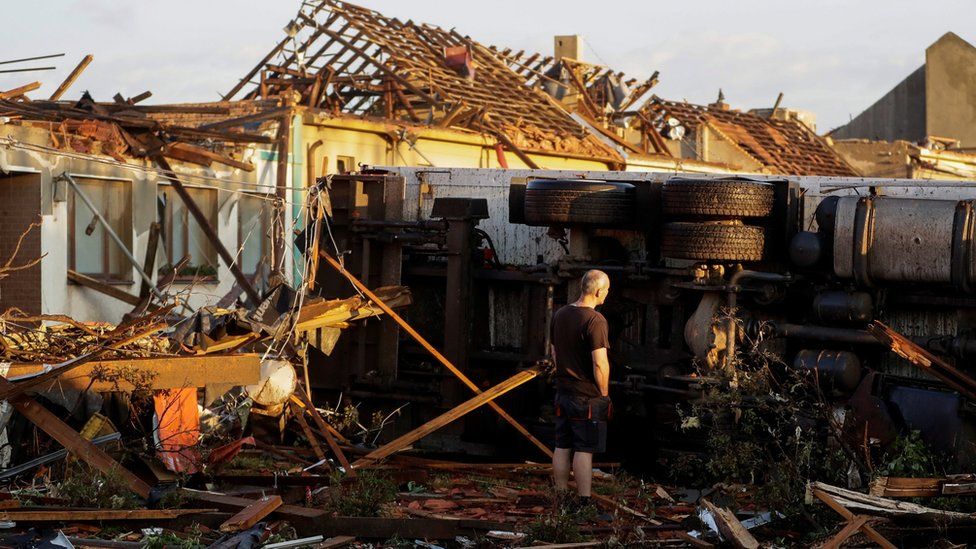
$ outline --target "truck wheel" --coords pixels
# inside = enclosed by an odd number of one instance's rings
[[[774,190],[772,185],[758,182],[735,180],[676,180],[667,182],[663,186],[663,210],[666,215],[718,218],[764,217],[772,212],[774,201]]]
[[[635,223],[636,195],[634,184],[616,182],[569,180],[535,180],[528,183],[525,189],[524,218],[527,223],[536,225],[575,224],[625,225]]]
[[[689,223],[677,222],[664,225],[661,243],[661,254],[666,257],[680,259],[738,261],[762,261],[765,240],[763,228],[739,224],[705,223]]]

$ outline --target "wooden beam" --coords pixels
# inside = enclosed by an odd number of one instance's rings
[[[68,89],[78,78],[91,62],[94,57],[90,54],[86,55],[72,71],[49,98],[50,101],[58,101]]]
[[[189,499],[217,507],[221,509],[237,511],[246,508],[254,503],[252,499],[211,492],[183,488],[180,492]],[[324,510],[304,507],[296,505],[283,504],[272,511],[272,515],[286,519],[293,523],[296,527],[300,524],[307,524],[311,521],[325,517],[327,514]]]
[[[497,127],[491,122],[489,114],[485,113],[484,118],[481,123],[484,126],[500,141],[531,169],[541,169],[539,165],[537,164],[509,138],[501,128]]]
[[[89,390],[97,392],[130,391],[135,388],[128,379],[148,378],[148,388],[156,390],[192,387],[203,387],[209,384],[226,384],[245,385],[257,383],[260,379],[260,354],[234,354],[214,356],[171,356],[156,358],[129,358],[94,360],[64,373],[54,380],[37,386],[34,390],[43,391],[60,387],[79,390]],[[45,365],[37,363],[11,363],[7,377],[13,378],[40,373],[45,370]]]
[[[225,120],[200,126],[201,129],[210,130],[224,130],[278,118],[288,109],[286,108],[274,108],[258,113]]]
[[[247,172],[251,172],[255,170],[254,164],[247,162],[237,160],[229,156],[217,153],[203,147],[181,142],[177,142],[169,145],[167,149],[167,154],[171,156],[174,151],[178,153],[189,153],[206,159],[210,161],[241,169]]]
[[[236,532],[248,529],[270,514],[276,509],[283,505],[283,501],[281,496],[275,495],[262,497],[238,512],[219,527],[220,531],[225,533]]]
[[[174,190],[183,202],[187,210],[193,217],[229,269],[236,280],[254,303],[260,303],[260,296],[243,273],[233,257],[227,249],[209,220],[186,190],[166,159],[158,152],[152,156],[156,162],[162,169],[162,176],[171,183]]]
[[[299,388],[298,392],[306,410],[307,410],[323,435],[330,449],[339,461],[346,473],[351,476],[357,476],[353,468],[331,432],[335,430],[321,416],[308,395]]]
[[[814,486],[811,490],[814,496],[826,504],[848,522],[855,520],[855,514],[846,508],[825,492]],[[871,539],[884,549],[896,549],[898,548],[871,526],[867,524],[862,524],[859,528]]]
[[[538,370],[530,369],[521,371],[490,389],[477,395],[445,413],[368,454],[355,462],[354,466],[363,466],[385,458],[408,447],[415,442],[489,402],[535,378],[539,374]]]
[[[421,90],[404,78],[394,70],[388,67],[381,61],[371,55],[361,48],[355,46],[330,29],[322,27],[312,19],[302,13],[298,14],[308,23],[320,29],[339,43],[367,60],[381,71],[390,76],[412,92],[425,100],[431,106],[439,104],[434,98]]]
[[[38,89],[41,85],[40,81],[36,81],[31,83],[11,89],[6,91],[0,92],[0,99],[12,99],[23,95],[31,91]]]
[[[459,101],[436,125],[437,127],[446,128],[450,127],[453,123],[467,107],[466,103],[463,101]]]
[[[729,509],[716,506],[704,498],[701,503],[711,512],[719,531],[727,542],[731,543],[735,547],[739,549],[757,549],[761,546],[755,538],[741,523]]]
[[[447,369],[453,374],[467,387],[476,394],[481,394],[480,388],[463,373],[401,317],[366,286],[353,275],[344,269],[342,265],[324,250],[318,252],[329,265],[348,280],[399,325]],[[489,400],[488,403],[500,416],[550,458],[553,453],[547,446],[540,442],[498,404]]]
[[[117,521],[172,520],[182,516],[214,512],[217,509],[95,509],[89,510],[68,508],[55,510],[43,509],[24,509],[13,511],[0,511],[0,520],[18,522],[40,522]]]
[[[155,221],[151,223],[147,242],[146,255],[144,260],[143,271],[151,276],[154,271],[159,239],[161,230],[161,224]],[[143,279],[140,288],[139,297],[140,301],[151,297],[151,289],[148,283]],[[136,306],[140,305],[137,302]]]
[[[86,439],[51,412],[32,399],[23,395],[19,395],[8,400],[16,410],[63,446],[72,454],[106,475],[116,475],[122,478],[133,492],[143,498],[148,498],[151,489],[149,485],[123,467],[105,452]],[[0,388],[9,389],[14,385],[0,376]],[[24,519],[5,519],[9,520],[26,520]],[[63,513],[59,516],[64,517]]]
[[[867,328],[872,335],[893,352],[911,362],[926,372],[931,374],[940,379],[951,388],[971,400],[976,400],[976,379],[961,371],[924,348],[893,330],[881,322],[875,319]]]
[[[134,306],[138,305],[141,301],[139,297],[128,293],[114,286],[102,282],[72,270],[68,268],[67,273],[67,279],[71,282],[86,287],[113,298]]]
[[[326,460],[326,457],[318,441],[304,417],[304,412],[301,406],[300,406],[291,401],[291,408],[293,415],[300,426],[304,435],[309,442],[316,457],[320,461]]]

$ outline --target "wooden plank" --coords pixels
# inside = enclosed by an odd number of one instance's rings
[[[209,384],[226,384],[244,385],[257,383],[260,379],[260,354],[235,354],[215,356],[172,356],[157,358],[133,358],[93,360],[61,375],[56,380],[36,386],[35,390],[42,391],[53,389],[58,387],[99,392],[116,391],[130,391],[135,388],[127,379],[152,377],[148,380],[149,388],[158,390],[188,387],[203,387]],[[44,372],[45,365],[38,363],[11,363],[7,376],[13,378]]]
[[[863,516],[856,516],[850,521],[836,534],[827,541],[822,547],[824,549],[840,549],[841,545],[861,528],[865,525],[869,517],[861,515]]]
[[[143,267],[144,272],[151,275],[154,271],[159,239],[162,225],[158,222],[153,222],[150,226],[149,234],[147,243],[146,254]],[[140,301],[150,297],[150,285],[144,280],[142,280],[139,295]]]
[[[313,433],[304,417],[304,412],[302,408],[293,402],[291,404],[292,413],[299,424],[303,433],[309,442],[318,460],[323,461],[327,459],[317,439]]]
[[[336,536],[327,539],[319,543],[312,546],[312,549],[337,549],[348,545],[356,540],[356,537],[352,536]]]
[[[25,509],[13,511],[0,511],[0,520],[4,521],[25,522],[66,522],[89,521],[163,520],[169,520],[178,518],[182,516],[214,512],[216,509],[117,509],[97,509],[89,510],[68,508],[55,510],[43,509]]]
[[[847,509],[828,494],[822,490],[816,487],[812,487],[811,490],[813,495],[829,506],[833,510],[840,515],[847,521],[852,521],[855,517],[854,513]],[[895,545],[888,540],[870,525],[863,524],[860,528],[867,536],[878,544],[884,549],[897,549]]]
[[[925,371],[939,378],[951,388],[972,400],[976,400],[976,379],[961,371],[924,348],[893,330],[879,321],[875,320],[868,327],[868,331],[893,352],[915,364]]]
[[[173,152],[182,153],[188,153],[222,164],[240,169],[247,172],[251,172],[255,170],[255,165],[251,163],[237,160],[229,156],[217,153],[205,148],[186,143],[177,142],[169,145],[167,153],[170,156]]]
[[[322,433],[330,449],[336,457],[347,474],[354,477],[356,474],[353,468],[332,434],[335,430],[321,416],[308,395],[303,391],[300,388],[298,392],[303,402],[305,407]]]
[[[14,88],[6,91],[0,92],[0,99],[12,99],[23,95],[31,91],[38,89],[41,85],[40,81],[36,81],[31,83]]]
[[[874,496],[885,497],[929,497],[936,496],[942,493],[942,485],[945,479],[937,478],[913,478],[891,477],[879,477],[871,482],[869,493]]]
[[[57,441],[71,453],[91,466],[105,474],[118,475],[123,479],[133,492],[143,498],[148,498],[150,491],[150,486],[119,464],[105,452],[86,439],[48,410],[32,399],[23,395],[10,398],[9,402],[25,417]],[[0,377],[0,388],[9,389],[13,384]]]
[[[68,89],[78,78],[91,62],[94,57],[90,54],[86,55],[72,71],[58,87],[48,100],[55,101],[59,100]]]
[[[334,536],[345,535],[369,539],[388,539],[395,536],[406,539],[453,539],[459,535],[472,536],[494,530],[511,530],[512,523],[463,519],[458,520],[427,518],[384,518],[362,517],[329,517],[324,514],[318,519],[292,523],[300,535],[326,534]]]
[[[703,498],[702,503],[712,514],[718,529],[725,539],[728,542],[739,549],[757,549],[761,546],[755,538],[741,523],[730,510],[715,505]]]
[[[72,270],[68,268],[67,273],[67,279],[72,282],[91,289],[108,296],[124,302],[133,306],[138,305],[141,301],[139,297],[128,293],[114,286],[102,282]]]
[[[540,373],[532,368],[518,373],[488,390],[477,395],[445,413],[368,454],[355,462],[354,466],[363,466],[385,458],[405,448],[431,433],[462,417],[468,413],[535,378]]]
[[[597,547],[603,547],[606,543],[602,541],[589,541],[587,542],[564,543],[556,544],[536,545],[530,546],[534,549],[577,549]]]
[[[220,509],[237,511],[251,505],[256,500],[212,492],[195,490],[184,488],[180,492],[189,499],[211,505]],[[324,510],[308,508],[295,505],[284,504],[273,510],[272,515],[287,519],[293,523],[296,527],[300,524],[307,524],[317,519],[324,518],[327,514]]]
[[[234,515],[220,526],[220,531],[225,533],[236,532],[248,529],[253,526],[283,504],[282,498],[277,495],[273,495],[264,497],[255,501]]]
[[[354,276],[343,268],[341,264],[324,250],[319,250],[320,254],[332,268],[347,279],[400,326],[467,387],[476,394],[481,394],[481,389],[415,330],[401,317],[366,286]],[[552,452],[547,446],[540,442],[498,404],[489,399],[488,403],[500,416],[549,457],[552,457]]]
[[[207,217],[188,193],[177,175],[162,155],[156,153],[153,157],[162,170],[163,177],[170,182],[172,187],[183,202],[187,210],[194,218],[231,272],[236,280],[254,303],[260,303],[260,296],[240,268],[235,259],[227,249]]]
[[[280,117],[283,113],[287,112],[288,108],[280,107],[253,114],[225,120],[213,123],[201,125],[200,128],[207,130],[223,130],[261,122]]]

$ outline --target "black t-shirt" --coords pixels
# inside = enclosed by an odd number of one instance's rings
[[[607,320],[593,308],[568,305],[561,308],[553,315],[551,341],[555,348],[556,360],[555,384],[558,391],[570,394],[594,397],[601,396],[593,374],[592,351],[602,348],[609,348]]]

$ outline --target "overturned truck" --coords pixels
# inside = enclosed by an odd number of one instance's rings
[[[407,317],[460,368],[485,381],[500,380],[516,369],[547,360],[549,318],[557,307],[576,298],[576,281],[585,270],[598,268],[611,275],[613,290],[604,310],[611,327],[612,394],[622,410],[614,424],[628,435],[610,441],[625,460],[632,449],[683,450],[673,403],[695,399],[703,371],[733,367],[740,345],[760,338],[783,367],[814,372],[839,417],[869,441],[887,444],[899,433],[917,429],[932,448],[958,457],[959,466],[971,465],[974,428],[971,403],[976,397],[976,382],[968,374],[967,362],[976,351],[974,210],[976,187],[972,183],[813,177],[694,175],[614,172],[585,173],[532,170],[383,168],[319,181],[330,193],[330,248],[345,257],[345,265],[370,285],[410,285],[416,299]],[[378,322],[339,342],[342,352],[318,359],[332,362],[329,376],[316,382],[363,397],[401,398],[442,408],[464,396],[456,382],[430,373],[424,353],[398,337],[396,327]],[[537,398],[513,398],[503,404],[545,434],[545,388],[540,381]],[[494,417],[469,417],[462,442],[512,441],[488,426]],[[323,287],[343,283],[333,272],[318,274]]]

